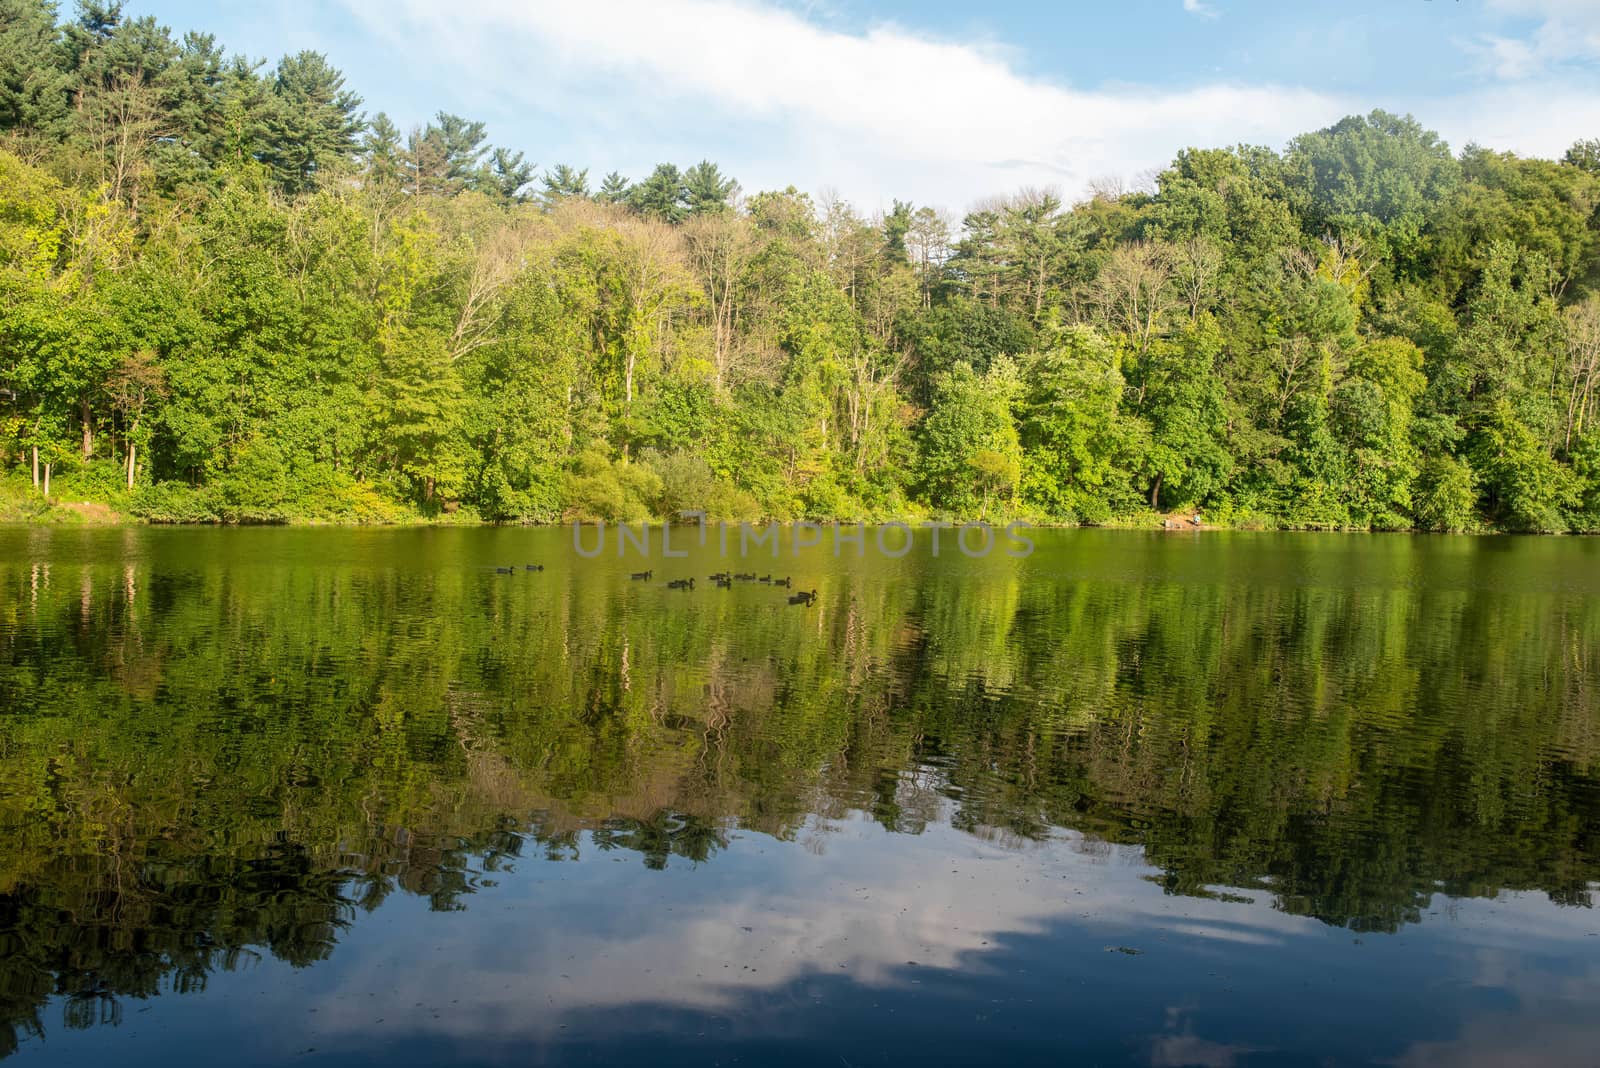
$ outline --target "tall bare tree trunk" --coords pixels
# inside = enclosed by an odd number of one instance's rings
[[[80,399],[80,414],[82,426],[82,456],[84,460],[90,459],[93,449],[93,435],[89,400],[85,397]]]
[[[47,462],[44,464],[43,485],[43,495],[47,500],[50,495],[51,463]]]
[[[134,487],[136,466],[136,445],[130,440],[128,444],[127,461],[127,474],[126,481],[128,490],[132,491]]]
[[[32,482],[34,489],[38,489],[40,484],[40,470],[38,450],[37,445],[33,445],[32,450]]]

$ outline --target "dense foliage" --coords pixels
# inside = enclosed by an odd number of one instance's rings
[[[0,459],[13,500],[86,497],[161,520],[387,519],[449,514],[495,520],[664,516],[689,503],[724,516],[1012,515],[1096,523],[1197,507],[1221,520],[1321,527],[1555,530],[1600,528],[1600,152],[1580,141],[1561,163],[1448,146],[1413,120],[1376,111],[1297,138],[1285,148],[1185,149],[1146,191],[1106,190],[1075,206],[1037,189],[983,203],[959,221],[901,202],[878,220],[790,189],[745,195],[714,164],[662,165],[638,182],[557,164],[541,171],[521,153],[488,146],[484,125],[448,114],[407,133],[363,104],[321,54],[302,52],[268,68],[93,0],[64,25],[46,0],[0,0]]]

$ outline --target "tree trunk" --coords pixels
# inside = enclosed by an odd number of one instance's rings
[[[37,445],[32,447],[32,483],[34,488],[38,490],[40,483],[40,469],[38,451]]]
[[[80,403],[80,412],[82,428],[82,456],[84,460],[90,459],[93,449],[93,436],[90,405],[87,398],[81,398]]]
[[[130,440],[128,444],[127,459],[127,474],[126,481],[128,490],[132,491],[134,487],[136,464],[136,445]]]
[[[434,498],[435,490],[435,480],[433,476],[429,476],[425,478],[424,493],[424,501],[431,503]]]
[[[1150,497],[1150,505],[1152,509],[1159,510],[1159,496],[1163,480],[1162,474],[1157,474],[1152,485]]]
[[[44,464],[43,485],[43,496],[48,500],[50,493],[51,463],[47,462]]]

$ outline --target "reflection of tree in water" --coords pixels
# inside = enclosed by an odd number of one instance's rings
[[[358,911],[374,911],[395,889],[425,897],[434,911],[456,910],[484,876],[507,868],[531,841],[550,859],[577,859],[582,836],[576,831],[542,832],[536,823],[519,831],[502,824],[474,838],[454,838],[449,849],[380,830],[365,845],[372,870],[320,869],[304,847],[276,842],[257,858],[169,856],[161,842],[152,843],[135,880],[106,883],[106,873],[66,860],[47,871],[48,882],[0,894],[0,1057],[16,1049],[20,1037],[43,1033],[40,1010],[51,996],[63,998],[62,1026],[77,1029],[122,1022],[123,999],[204,991],[210,974],[247,967],[267,955],[302,968],[326,959]],[[662,870],[671,855],[702,863],[727,844],[719,828],[699,819],[664,811],[647,820],[610,820],[591,834],[600,850],[624,849],[642,853],[646,868]]]
[[[0,1013],[12,1028],[0,1027],[0,1050],[17,1041],[15,1031],[38,1032],[38,1009],[53,994],[66,998],[63,1024],[71,1029],[121,1021],[121,997],[148,998],[165,990],[182,993],[204,990],[208,976],[219,969],[233,970],[264,952],[300,967],[326,959],[353,911],[340,873],[320,869],[304,849],[281,842],[255,858],[171,856],[156,842],[133,874],[110,880],[79,858],[65,858],[48,870],[49,880],[0,894]]]
[[[637,851],[648,868],[715,859],[733,826],[793,839],[810,819],[864,811],[895,835],[942,823],[1002,841],[1043,841],[1064,828],[1141,848],[1165,891],[1195,896],[1249,888],[1286,910],[1367,931],[1415,922],[1432,895],[1540,889],[1562,904],[1585,904],[1600,872],[1600,606],[1592,600],[1295,584],[1222,586],[944,581],[914,576],[864,595],[841,584],[813,612],[736,615],[737,597],[694,600],[695,611],[622,611],[626,585],[557,589],[544,601],[448,568],[426,577],[321,569],[200,570],[154,553],[137,602],[92,569],[54,568],[54,584],[0,638],[0,982],[1,1044],[37,1028],[47,998],[66,997],[69,1025],[116,1021],[119,999],[200,988],[214,970],[246,965],[262,952],[303,966],[325,958],[343,927],[399,890],[450,910],[525,857],[574,860],[590,847]]]
[[[679,856],[697,863],[708,861],[715,852],[727,846],[722,830],[712,822],[695,817],[662,812],[646,820],[607,820],[592,833],[592,841],[602,851],[624,848],[643,854],[645,866],[653,870],[665,870],[670,856]]]

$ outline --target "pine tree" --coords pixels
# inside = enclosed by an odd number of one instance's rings
[[[544,187],[540,194],[541,202],[547,211],[560,202],[570,198],[583,198],[589,195],[587,169],[578,170],[566,164],[558,164],[553,169],[546,171],[541,180]]]
[[[0,0],[0,130],[22,129],[47,134],[57,133],[66,118],[69,77],[54,61],[59,52],[60,34],[55,24],[54,5],[44,0]]]
[[[371,120],[361,146],[365,172],[371,179],[381,182],[398,182],[404,174],[404,166],[402,141],[399,131],[385,113],[379,111]]]
[[[533,182],[535,164],[525,162],[523,152],[496,147],[492,150],[486,173],[482,183],[487,190],[507,201],[519,201],[527,198],[527,187]]]
[[[280,61],[273,84],[274,105],[266,120],[267,143],[263,157],[281,188],[291,194],[319,187],[328,171],[352,159],[366,120],[358,110],[361,100],[356,94],[344,88],[344,77],[318,52],[304,51]]]
[[[676,223],[686,217],[685,190],[682,176],[675,165],[668,163],[657,164],[652,174],[629,191],[628,202],[634,209],[642,214],[665,222]]]
[[[738,183],[731,178],[723,176],[716,164],[708,160],[703,160],[685,171],[682,176],[683,197],[690,217],[717,213],[727,209],[739,188]]]
[[[596,194],[596,199],[603,203],[618,204],[627,202],[632,188],[628,180],[618,172],[612,171],[605,176],[599,189]]]

